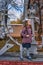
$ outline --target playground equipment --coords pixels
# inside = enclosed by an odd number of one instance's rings
[[[16,44],[20,46],[20,54],[22,54],[21,50],[22,51],[22,45],[20,43],[19,44],[18,41],[14,39],[12,35],[11,36],[8,29],[8,25],[7,28],[5,27],[5,32],[4,32],[4,36],[6,34],[6,36],[8,36],[9,37],[9,40],[6,41],[5,45],[0,49],[0,55],[4,54],[9,49],[12,48]],[[34,30],[34,19],[37,19],[37,17],[35,17],[35,12],[36,12],[35,9],[32,10],[30,9],[30,12],[29,13],[30,13],[30,18],[32,21],[31,21],[31,25],[32,25],[32,32],[33,32],[33,35],[36,35],[34,34],[35,30]],[[33,48],[32,46],[32,49],[34,50],[35,53],[37,53],[37,46]],[[34,44],[37,43],[35,39],[35,36],[33,36],[34,37],[34,39],[32,43],[34,42]],[[8,42],[11,40],[14,42],[14,44],[11,44]],[[42,37],[42,42],[43,42],[43,37]],[[4,14],[4,15],[8,15],[8,14]],[[38,18],[38,20],[40,19]],[[11,24],[10,26],[12,26]],[[39,22],[39,21],[38,21]],[[3,35],[3,34],[2,34]]]
[[[7,27],[9,26],[14,27],[13,30],[14,30],[14,32],[13,33],[10,33],[10,32],[13,32],[7,28],[5,28],[5,33],[9,39],[10,39],[6,41],[5,45],[0,49],[0,55],[3,55],[6,51],[9,50],[10,48],[13,48],[15,44],[17,45],[20,46],[20,55],[22,56],[21,54],[22,54],[22,44],[21,43],[18,43],[18,41],[15,39],[15,34],[16,34],[16,38],[17,36],[20,36],[20,31],[21,31],[23,24],[10,24],[10,25],[8,25]],[[35,53],[37,51],[37,46],[36,45],[34,46],[34,45],[36,42],[33,41],[32,42],[33,45],[32,46],[30,50],[30,53]],[[10,42],[9,41],[13,41],[14,42],[14,44],[10,44]],[[15,27],[17,27],[16,29],[14,29]],[[17,26],[19,26],[17,27]],[[21,26],[21,28],[20,27]],[[17,30],[15,31],[15,30]],[[19,28],[18,28],[19,27]],[[20,28],[20,29],[19,28]],[[18,34],[17,33],[18,33]],[[31,49],[32,49],[32,50]],[[33,50],[34,49],[34,50]]]
[[[16,43],[18,46],[20,46],[20,54],[22,54],[22,44],[18,43],[18,41],[15,38],[13,38],[14,37],[12,34],[10,35],[10,32],[13,32],[11,30],[9,31],[8,26],[10,26],[11,28],[12,24],[7,25],[7,27],[5,27],[5,31],[4,34],[6,34],[6,36],[8,36],[10,40],[6,41],[5,46],[2,49],[0,49],[0,55],[4,54],[8,49],[12,48]],[[34,17],[32,15],[30,17],[31,20],[33,21],[31,23],[32,24],[32,32],[33,32],[33,35],[34,35],[34,32],[35,30],[34,30]],[[35,46],[35,47],[33,46],[31,49],[33,49],[33,47],[34,47],[33,53],[35,53],[36,54],[37,53],[37,46]],[[36,41],[35,38],[34,39],[32,43],[37,45],[36,43],[37,43]],[[8,42],[11,40],[14,42],[14,44],[11,44]],[[16,25],[20,25],[20,24],[14,24],[15,27]],[[16,31],[17,32],[19,31],[20,32],[19,28],[18,31]],[[15,33],[15,30],[14,30],[14,33]],[[33,17],[33,18],[32,17]],[[23,24],[22,24],[23,25]],[[22,29],[22,28],[21,29]],[[16,34],[17,35],[17,34]],[[34,36],[33,36],[34,37]],[[32,51],[31,51],[32,52]]]
[[[5,28],[5,33],[7,36],[8,38],[9,36],[9,40],[7,40],[5,44],[0,50],[0,55],[3,55],[7,50],[11,48],[16,44],[18,45],[19,47],[20,45],[20,54],[22,54],[21,50],[22,52],[22,45],[19,43],[18,42],[18,41],[11,36],[8,30],[8,28]],[[9,41],[12,40],[15,44],[10,44]],[[11,25],[10,24],[10,26],[11,26]]]
[[[7,25],[7,27],[5,27],[5,32],[4,32],[6,34],[6,36],[8,36],[10,40],[6,41],[5,46],[0,50],[0,55],[4,54],[9,49],[13,47],[16,44],[20,46],[20,54],[22,54],[21,50],[22,51],[22,44],[18,43],[18,41],[13,38],[14,36],[12,36],[12,34],[10,35],[10,32],[12,32],[12,30],[9,31],[8,27],[12,27],[12,25],[9,24],[9,25]],[[30,18],[32,20],[31,25],[32,25],[32,33],[33,33],[33,35],[34,35],[34,32],[35,30],[34,30],[34,18],[33,15],[30,14]],[[33,53],[36,53],[37,52],[37,47],[34,47],[34,50]],[[9,44],[9,41],[12,40],[15,44]],[[35,37],[32,43],[31,43],[36,44],[37,42],[35,41]],[[20,25],[20,24],[14,24],[15,27],[16,25]],[[20,32],[19,28],[18,31],[16,31],[17,32],[19,31]],[[14,29],[14,33],[15,33],[15,29]],[[31,12],[30,12],[31,13]],[[32,13],[33,13],[33,12]],[[33,17],[33,18],[32,17]],[[22,29],[22,28],[21,28]],[[16,34],[17,35],[17,34]],[[34,37],[34,36],[33,36]],[[1,52],[2,51],[2,52]]]

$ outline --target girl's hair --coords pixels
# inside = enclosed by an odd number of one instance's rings
[[[28,26],[27,25],[27,21],[24,22],[24,27]]]

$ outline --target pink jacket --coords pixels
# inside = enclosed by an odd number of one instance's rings
[[[26,32],[26,28],[23,28],[22,32],[21,33],[22,37],[23,35],[22,42],[23,43],[31,43],[32,41],[32,35],[31,28],[29,27],[27,27],[27,31]],[[28,30],[28,33],[29,37],[26,37],[27,33]]]

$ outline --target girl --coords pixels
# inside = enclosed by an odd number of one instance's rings
[[[29,54],[29,48],[31,47],[32,37],[32,33],[30,20],[26,20],[24,21],[25,23],[22,30],[21,34],[22,40],[22,47],[27,49],[27,59],[31,60],[31,56]],[[23,56],[21,56],[21,59],[23,59]]]

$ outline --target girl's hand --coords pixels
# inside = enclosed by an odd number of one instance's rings
[[[26,37],[29,37],[29,35],[26,35]]]

